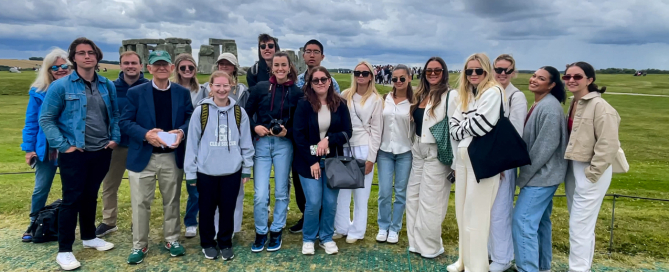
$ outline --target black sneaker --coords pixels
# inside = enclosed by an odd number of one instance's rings
[[[278,232],[271,232],[270,230],[270,235],[269,244],[267,250],[269,252],[277,251],[281,248],[282,240],[282,230]]]
[[[218,250],[214,247],[209,247],[207,248],[203,248],[202,251],[203,252],[206,259],[208,259],[212,260],[217,258],[218,254]]]
[[[294,233],[301,233],[303,228],[303,218],[301,218],[296,224],[289,228],[289,232]]]
[[[23,234],[22,237],[22,242],[32,242],[31,226],[29,226]]]
[[[227,248],[225,248],[220,251],[221,257],[224,261],[231,260],[234,258],[234,253],[231,247]]]
[[[252,252],[262,252],[264,249],[265,245],[267,241],[267,234],[260,234],[256,233],[256,237],[255,241],[252,246]]]
[[[114,232],[118,230],[118,227],[116,226],[109,226],[103,223],[100,223],[95,232],[96,237],[100,238],[110,233]]]

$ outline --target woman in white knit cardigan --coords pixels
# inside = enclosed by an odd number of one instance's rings
[[[493,129],[500,117],[500,109],[505,106],[503,100],[504,93],[502,88],[494,78],[492,66],[489,59],[485,54],[477,53],[467,58],[458,83],[458,91],[459,105],[449,122],[451,138],[459,143],[453,147],[456,157],[456,173],[455,206],[459,232],[459,257],[457,261],[447,267],[448,272],[471,271],[488,271],[489,267],[487,246],[489,233],[491,208],[495,200],[499,185],[500,175],[479,180],[475,177],[468,151],[468,147],[474,137],[482,137]]]

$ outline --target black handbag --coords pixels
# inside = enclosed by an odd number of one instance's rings
[[[474,137],[468,148],[468,152],[475,176],[478,183],[482,179],[489,178],[501,173],[504,171],[531,164],[531,162],[526,143],[518,133],[508,118],[504,116],[503,105],[503,93],[500,88],[502,103],[500,106],[500,117],[497,123],[490,132],[480,137]]]
[[[366,160],[356,159],[352,149],[350,146],[349,139],[347,133],[342,132],[349,144],[349,150],[352,156],[339,156],[337,151],[335,157],[327,158],[324,159],[324,165],[328,188],[333,189],[355,189],[364,188],[364,180],[365,176],[364,173]]]

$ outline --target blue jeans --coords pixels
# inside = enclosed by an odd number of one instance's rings
[[[334,233],[334,221],[336,212],[339,189],[331,189],[327,187],[327,179],[323,165],[321,160],[321,176],[319,180],[299,176],[306,200],[305,207],[303,229],[303,242],[315,242],[317,237],[324,243],[332,241],[332,237]]]
[[[191,186],[186,184],[188,194],[188,198],[186,208],[186,212],[184,218],[184,224],[186,227],[197,226],[198,224],[197,218],[199,210],[199,203],[198,205],[199,194],[197,190],[197,186]]]
[[[268,214],[270,179],[272,168],[274,165],[275,197],[273,221],[269,231],[276,232],[280,231],[284,228],[286,220],[289,201],[289,177],[291,170],[293,155],[293,146],[291,140],[284,137],[266,136],[257,138],[256,137],[255,146],[254,165],[253,169],[254,173],[254,214],[256,233],[261,234],[267,234],[268,230]]]
[[[528,186],[521,188],[516,203],[513,216],[512,232],[514,243],[515,261],[519,272],[542,271],[551,269],[552,254],[552,224],[550,219],[553,203],[552,199],[559,185],[547,187],[536,187]]]
[[[40,161],[38,158],[35,169],[35,185],[32,196],[31,207],[30,214],[37,212],[43,208],[46,204],[48,197],[52,184],[57,168],[54,162],[48,161],[48,151],[46,156],[45,154],[45,161]],[[34,216],[30,216],[30,221],[33,222],[37,218]]]
[[[378,209],[379,209],[377,221],[379,226],[379,230],[389,230],[398,233],[402,228],[402,222],[405,210],[406,198],[406,193],[408,181],[411,172],[412,158],[412,153],[410,151],[397,155],[379,150],[377,159],[378,169],[379,194],[378,199]],[[391,209],[391,204],[393,189],[394,182],[395,200]]]

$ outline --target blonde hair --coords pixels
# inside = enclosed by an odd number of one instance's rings
[[[496,81],[492,72],[492,66],[488,57],[483,53],[477,53],[470,56],[465,60],[463,68],[458,78],[457,89],[462,111],[467,111],[470,98],[470,94],[475,87],[467,80],[465,72],[468,62],[474,60],[478,61],[485,73],[485,75],[480,83],[476,87],[478,91],[474,99],[479,99],[486,90],[495,86],[500,86],[500,84]]]
[[[377,98],[381,97],[376,88],[375,89],[374,76],[374,71],[371,64],[366,61],[362,61],[355,66],[356,68],[361,65],[365,65],[369,69],[371,78],[368,86],[366,92],[362,96],[361,105],[364,105],[367,99],[373,95]],[[342,97],[349,103],[353,103],[353,97],[355,93],[357,93],[358,88],[358,84],[355,77],[352,72],[351,88],[347,89],[342,93]]]
[[[210,86],[214,84],[213,83],[214,79],[219,77],[223,77],[227,78],[232,88],[235,88],[236,86],[236,81],[234,78],[234,77],[223,71],[217,70],[212,73],[208,81]],[[211,97],[211,90],[210,93],[209,92],[208,97]]]
[[[51,67],[59,58],[65,61],[67,65],[72,66],[71,62],[68,59],[68,53],[62,49],[57,47],[51,50],[45,57],[36,79],[31,86],[36,88],[38,92],[45,92],[48,88],[51,83],[55,80],[51,72]]]
[[[183,86],[188,88],[191,92],[195,92],[199,91],[200,87],[199,83],[197,79],[197,66],[195,61],[191,54],[186,53],[182,53],[177,56],[174,63],[175,64],[175,68],[171,77],[170,80],[175,83],[180,84],[182,78],[180,74],[178,73],[179,69],[179,64],[183,61],[188,61],[192,62],[195,68],[194,72],[194,76],[189,80],[189,86]]]

